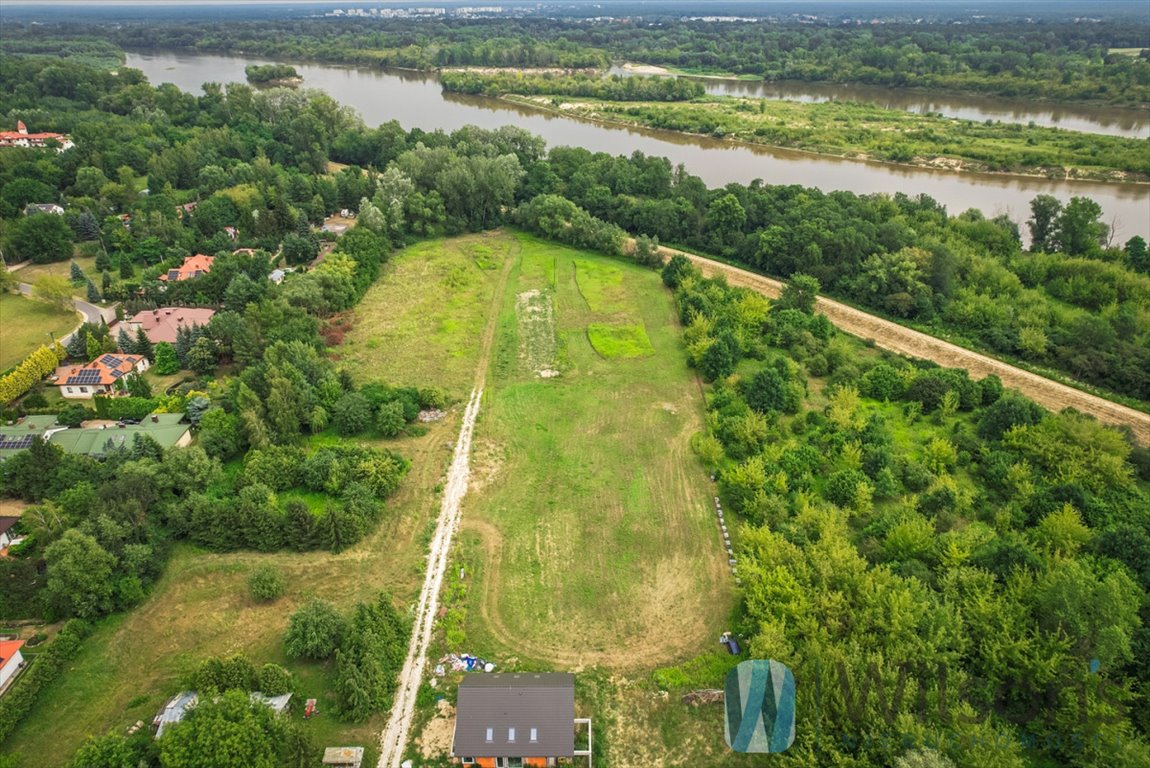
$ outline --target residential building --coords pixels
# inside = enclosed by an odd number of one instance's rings
[[[24,215],[32,215],[38,213],[44,213],[56,215],[63,215],[66,211],[62,206],[52,203],[29,203],[24,210]]]
[[[39,438],[58,446],[67,453],[103,458],[110,450],[131,449],[138,433],[154,439],[163,449],[188,446],[193,438],[189,425],[183,422],[183,413],[151,414],[138,424],[106,422],[102,425],[78,428],[67,428],[57,424],[55,415],[37,415],[27,416],[14,425],[0,426],[0,461],[5,460],[31,447],[34,439]]]
[[[20,649],[25,645],[23,640],[0,640],[0,691],[3,691],[8,683],[15,675],[20,668],[25,663]]]
[[[516,768],[554,766],[559,758],[585,757],[591,765],[590,719],[576,719],[574,715],[574,675],[565,673],[516,673],[496,674],[475,673],[465,675],[458,689],[456,721],[451,755],[461,764],[493,768]],[[588,749],[575,750],[575,731],[577,726],[587,726]]]
[[[13,527],[19,522],[20,517],[8,516],[0,516],[0,552],[5,550],[17,539],[12,532]]]
[[[58,151],[63,151],[75,146],[68,135],[55,133],[30,133],[23,121],[17,121],[17,130],[0,132],[0,148],[11,147],[36,148],[47,148],[49,140],[54,140],[59,143]]]
[[[365,750],[361,747],[330,747],[325,749],[322,760],[322,765],[337,768],[361,768]]]
[[[183,413],[170,414],[153,414],[147,417],[139,424],[120,423],[109,425],[76,429],[59,429],[51,432],[48,441],[71,454],[86,455],[99,459],[104,458],[109,452],[117,450],[131,450],[137,435],[147,435],[163,448],[185,447],[192,442],[191,425],[182,422]]]
[[[215,314],[215,310],[203,308],[165,307],[157,309],[141,311],[123,323],[132,340],[141,328],[153,344],[163,342],[175,344],[179,328],[183,327],[206,326]]]
[[[110,354],[103,355],[91,362],[84,365],[66,365],[57,369],[53,380],[61,389],[62,397],[70,399],[89,399],[98,394],[105,395],[115,392],[118,384],[128,374],[145,372],[151,366],[146,357],[140,355]]]
[[[162,281],[181,281],[191,279],[210,272],[214,261],[214,257],[202,254],[197,254],[186,258],[180,267],[169,269],[167,273],[157,278]]]

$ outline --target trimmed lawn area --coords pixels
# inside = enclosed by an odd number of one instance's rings
[[[394,255],[356,310],[356,325],[347,335],[339,351],[341,362],[360,381],[382,378],[393,385],[442,386],[453,398],[465,400],[469,395],[488,309],[504,260],[510,257],[517,241],[497,232],[420,243]]]
[[[709,649],[734,603],[733,579],[727,571],[712,507],[710,483],[688,448],[689,437],[703,427],[701,400],[694,373],[687,367],[672,299],[655,271],[516,234],[522,248],[504,297],[494,361],[476,434],[471,489],[464,503],[462,544],[480,561],[466,621],[467,650],[501,663],[508,657],[565,670],[596,664],[612,670],[650,669]],[[648,340],[649,357],[604,359],[590,344],[588,329],[595,324],[629,326]],[[542,333],[539,316],[550,317],[558,351],[558,375],[539,371],[522,336]],[[553,312],[526,311],[522,296],[549,296]]]
[[[59,338],[71,331],[82,319],[78,312],[60,310],[46,303],[16,294],[2,294],[0,298],[0,372],[14,366],[41,345],[50,343],[50,331]]]

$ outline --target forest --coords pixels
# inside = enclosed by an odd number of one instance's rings
[[[79,361],[126,346],[185,372],[183,383],[159,394],[136,385],[123,406],[185,412],[199,443],[172,450],[140,440],[102,460],[63,453],[43,442],[0,465],[0,493],[31,505],[21,524],[30,535],[13,557],[0,559],[0,617],[81,621],[52,643],[59,657],[0,702],[0,744],[83,640],[89,623],[139,605],[160,576],[175,541],[188,540],[208,549],[340,551],[383,522],[409,464],[388,448],[363,448],[341,438],[372,436],[383,441],[418,426],[419,409],[446,405],[437,381],[400,389],[381,381],[356,382],[330,354],[341,341],[345,313],[368,291],[393,249],[429,237],[517,224],[568,242],[655,265],[654,237],[792,279],[784,298],[774,303],[702,279],[672,260],[664,280],[676,291],[688,357],[710,384],[708,432],[697,439],[699,457],[719,473],[721,493],[747,526],[738,545],[748,565],[744,575],[744,628],[755,652],[890,677],[903,664],[945,665],[964,718],[994,711],[961,733],[989,739],[995,726],[1065,728],[1084,711],[1103,738],[1083,749],[1038,745],[1039,759],[1073,765],[1145,765],[1150,453],[1075,413],[1050,414],[965,373],[880,356],[810,312],[815,292],[823,290],[992,351],[1046,367],[1139,401],[1150,400],[1150,260],[1143,238],[1114,243],[1098,205],[1087,198],[1035,198],[1024,251],[1015,224],[974,211],[948,212],[927,196],[860,195],[764,183],[711,188],[665,159],[546,146],[528,132],[466,126],[450,133],[370,126],[324,94],[310,90],[209,85],[202,96],[150,85],[137,71],[114,74],[76,61],[20,56],[0,69],[0,115],[71,135],[76,147],[63,153],[14,148],[0,153],[0,236],[5,250],[32,261],[94,265],[79,277],[129,311],[182,303],[221,310],[204,327],[167,349],[88,326],[74,347],[46,350]],[[320,608],[309,618],[332,630],[333,685],[347,693],[341,714],[350,720],[387,706],[401,623],[386,597],[361,609],[349,621]],[[223,696],[167,741],[128,760],[172,767],[197,765],[187,744],[210,743],[212,718],[242,722],[267,737],[250,741],[249,765],[298,765],[302,749],[225,688],[246,693],[259,681],[237,662],[216,686]],[[811,763],[883,764],[873,746],[799,745]],[[77,766],[119,766],[138,749],[117,733],[86,745]],[[213,269],[196,279],[161,289],[154,278],[196,251],[217,255]],[[62,413],[37,387],[4,406],[5,420],[29,413]],[[334,243],[314,230],[330,213],[357,210],[356,225]],[[827,713],[833,726],[868,733],[869,703],[852,720],[849,700]],[[266,281],[271,253],[303,268],[280,285]],[[904,710],[892,716],[924,739],[935,721]],[[924,674],[907,678],[918,695],[938,705]],[[58,202],[64,214],[23,213],[29,203]],[[1024,682],[1048,697],[1035,720]],[[1010,748],[1003,765],[1024,765],[1023,747]],[[627,248],[627,234],[642,235],[637,250]]]
[[[663,268],[664,281],[674,289],[689,359],[707,381],[707,431],[696,436],[694,451],[719,477],[719,493],[740,524],[736,537],[743,591],[741,630],[750,640],[750,657],[786,660],[800,683],[796,710],[811,713],[787,754],[802,765],[987,766],[1137,766],[1150,760],[1142,693],[1150,654],[1145,597],[1150,583],[1147,451],[1131,452],[1118,433],[1074,412],[1049,413],[990,378],[972,382],[965,373],[882,353],[841,334],[813,308],[819,281],[798,274],[775,302],[702,275],[679,255]],[[676,692],[704,685],[707,678],[689,666],[656,674],[663,688]]]
[[[30,26],[5,31],[22,39],[76,34],[99,36],[132,51],[161,49],[236,52],[287,59],[426,69],[467,66],[533,68],[603,69],[614,59],[666,66],[693,73],[726,72],[772,80],[851,83],[969,92],[1052,101],[1096,102],[1129,106],[1150,104],[1150,58],[1111,53],[1111,49],[1148,48],[1145,19],[1111,20],[1090,24],[1063,22],[1022,23],[1015,21],[976,25],[886,23],[863,30],[833,25],[786,22],[736,25],[662,17],[635,24],[597,23],[563,19],[391,20],[386,27],[355,20],[321,19],[308,24],[306,32],[294,21],[237,22],[229,24],[118,25],[114,28],[67,25],[50,31]]]

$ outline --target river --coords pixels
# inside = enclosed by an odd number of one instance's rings
[[[663,131],[600,125],[519,107],[494,99],[443,93],[433,74],[387,71],[308,63],[295,65],[307,87],[318,88],[359,112],[367,124],[374,125],[394,119],[406,128],[452,131],[468,123],[489,129],[512,123],[544,138],[549,146],[579,146],[595,151],[626,155],[636,151],[668,158],[715,187],[734,182],[746,184],[758,178],[769,184],[793,184],[865,194],[877,192],[916,194],[925,193],[946,206],[952,214],[977,207],[989,216],[1006,214],[1021,224],[1029,214],[1029,202],[1039,194],[1052,194],[1065,202],[1072,196],[1090,196],[1102,206],[1106,222],[1116,221],[1118,242],[1137,234],[1150,238],[1150,185],[1065,181],[1013,176],[960,173],[840,159],[790,150],[744,145]],[[245,82],[244,67],[252,63],[270,63],[264,59],[232,56],[157,52],[127,54],[127,65],[142,70],[153,84],[170,82],[187,91],[199,93],[204,82]]]
[[[1150,138],[1150,110],[1096,105],[1065,105],[969,94],[942,95],[921,89],[901,89],[861,84],[841,84],[788,81],[770,82],[696,77],[709,95],[759,98],[813,103],[844,101],[873,104],[879,107],[921,114],[940,114],[944,116],[981,122],[988,120],[1006,123],[1030,124],[1082,132],[1134,138]],[[608,73],[629,76],[637,74],[620,66],[612,66]]]

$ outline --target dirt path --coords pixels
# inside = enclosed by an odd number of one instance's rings
[[[842,330],[865,339],[873,339],[877,346],[905,355],[931,360],[943,366],[967,369],[975,379],[995,373],[1006,387],[1018,390],[1036,402],[1055,412],[1070,407],[1093,416],[1104,423],[1130,427],[1137,442],[1142,445],[1150,445],[1150,415],[1043,377],[992,358],[869,314],[821,296],[817,301],[817,308]],[[699,267],[705,276],[724,274],[731,285],[746,287],[770,297],[778,297],[783,284],[779,281],[686,252],[663,248],[668,255],[683,254]]]
[[[479,410],[504,290],[518,253],[514,249],[506,258],[490,307],[472,393],[466,408],[444,487],[440,515],[429,549],[427,569],[417,608],[407,655],[399,677],[399,683],[389,720],[381,736],[378,768],[399,768],[407,741],[414,713],[416,695],[421,682],[436,616],[440,591],[454,534],[460,522],[462,500],[467,492],[470,469],[470,452],[475,423]]]

